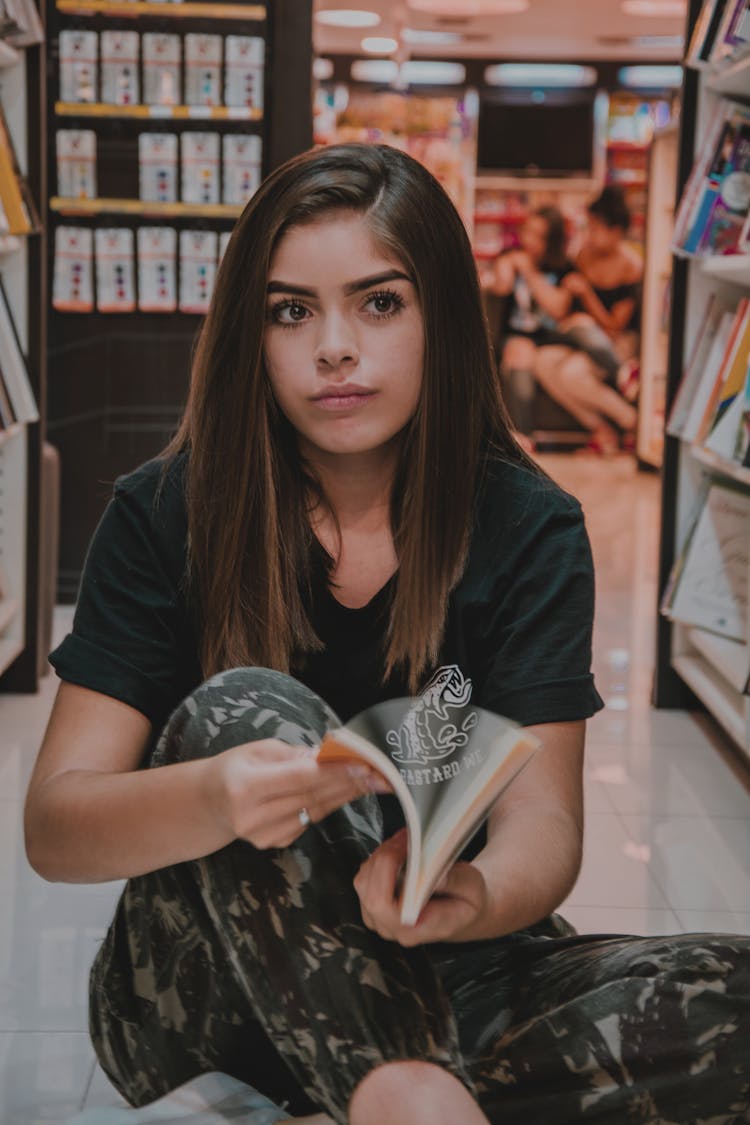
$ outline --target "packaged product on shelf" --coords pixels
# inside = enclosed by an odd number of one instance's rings
[[[97,78],[98,36],[95,31],[65,30],[59,34],[60,71],[60,98],[62,102],[83,103],[94,103],[97,99]]]
[[[96,169],[97,149],[96,133],[92,130],[59,129],[56,134],[57,184],[57,194],[65,198],[95,198],[97,194]]]
[[[225,52],[225,75],[224,100],[225,106],[263,108],[264,65],[264,52],[265,46],[263,38],[232,35],[226,37]]]
[[[135,310],[134,253],[134,242],[133,231],[128,228],[98,228],[95,232],[97,306],[99,312],[130,312]]]
[[[139,187],[141,200],[152,202],[175,202],[178,197],[178,177],[177,173],[178,161],[178,138],[176,134],[166,133],[141,133],[138,140],[139,150]]]
[[[101,35],[101,73],[102,101],[105,103],[125,106],[138,104],[140,96],[139,85],[139,36],[138,32],[114,31],[103,31]]]
[[[180,86],[180,38],[177,34],[155,33],[148,32],[142,35],[142,50],[144,103],[150,105],[163,105],[167,106],[179,104],[181,95]]]
[[[54,308],[63,312],[88,313],[93,311],[93,236],[91,228],[60,225],[55,232],[53,284],[52,304]]]
[[[184,132],[181,137],[182,159],[182,201],[194,204],[213,204],[219,202],[220,137],[218,133],[200,132]]]
[[[223,138],[223,200],[224,204],[244,205],[260,186],[262,143],[260,136],[244,134],[225,134]]]
[[[677,215],[675,242],[678,249],[688,254],[722,254],[736,252],[750,203],[750,114],[746,107],[725,103],[710,124],[707,139],[686,186]]]
[[[177,306],[176,268],[177,233],[175,229],[167,227],[140,227],[137,232],[138,276],[138,308],[145,312],[170,312],[175,310]]]
[[[221,104],[222,37],[218,35],[190,33],[185,36],[184,46],[185,56],[185,101],[188,106],[217,106]]]
[[[179,291],[179,308],[181,312],[203,314],[208,310],[213,289],[217,265],[218,238],[215,231],[181,230],[179,240],[180,268]]]

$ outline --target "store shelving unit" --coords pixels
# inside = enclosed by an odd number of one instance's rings
[[[647,200],[640,356],[640,385],[637,451],[639,462],[652,468],[659,468],[662,462],[669,338],[667,321],[672,278],[671,246],[677,173],[678,138],[676,126],[671,126],[656,133],[650,147],[649,164],[649,191]]]
[[[92,228],[167,225],[182,229],[229,232],[243,208],[226,204],[156,203],[139,200],[138,137],[143,132],[183,133],[197,131],[256,133],[262,140],[262,175],[311,145],[312,0],[268,0],[266,4],[106,2],[99,0],[47,0],[50,44],[49,135],[48,160],[55,169],[55,128],[93,130],[97,136],[97,199],[62,198],[53,172],[46,206],[51,245],[46,269],[52,278],[54,232],[60,224]],[[160,452],[174,431],[186,399],[192,351],[201,320],[194,313],[172,312],[73,313],[50,309],[50,351],[49,432],[61,458],[61,521],[66,533],[61,539],[58,601],[74,600],[87,547],[117,477]],[[100,102],[81,104],[63,101],[59,93],[57,36],[65,28],[175,33],[182,36],[190,32],[262,37],[265,41],[263,107],[112,105]]]
[[[697,697],[745,754],[750,754],[750,697],[744,693],[750,671],[750,646],[660,617],[657,632],[657,654],[654,700],[655,706],[682,707],[694,705]],[[674,561],[684,540],[697,499],[707,477],[750,490],[750,471],[683,440],[669,436],[665,440],[660,567],[660,591],[664,590]],[[684,361],[700,322],[701,312],[711,291],[719,291],[735,302],[750,291],[750,255],[734,255],[725,257],[675,258],[666,410],[671,406],[682,374]],[[728,95],[750,99],[750,65],[745,60],[722,71],[686,71],[679,149],[678,190],[682,192],[702,140],[711,109],[717,98]],[[700,10],[700,0],[690,0],[688,38]]]
[[[46,299],[44,263],[45,248],[43,232],[37,231],[30,235],[0,236],[0,271],[27,368],[31,392],[39,411],[39,420],[15,423],[0,433],[0,671],[0,690],[29,692],[37,690],[40,642],[40,593],[39,550],[43,509],[41,468],[46,376]],[[43,44],[19,48],[0,41],[0,97],[21,170],[37,203],[45,197],[45,73]]]

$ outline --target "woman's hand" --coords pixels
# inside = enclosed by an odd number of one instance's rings
[[[582,298],[588,295],[591,291],[591,286],[585,277],[579,273],[575,272],[567,275],[563,279],[561,283],[562,287],[576,297]]]
[[[405,926],[400,921],[399,880],[407,849],[407,834],[404,828],[380,846],[362,865],[353,883],[360,899],[363,921],[368,927],[387,939],[395,941],[405,947],[433,942],[461,940],[463,932],[477,921],[487,905],[487,892],[484,876],[470,863],[456,863],[441,881],[414,926]]]
[[[300,818],[300,811],[305,809],[311,822],[318,822],[343,805],[367,793],[389,792],[390,788],[379,775],[364,765],[333,763],[318,764],[315,759],[316,749],[304,746],[292,746],[275,738],[235,746],[212,759],[211,790],[209,796],[216,815],[224,826],[230,839],[244,839],[259,849],[287,847],[303,834],[307,826]]]

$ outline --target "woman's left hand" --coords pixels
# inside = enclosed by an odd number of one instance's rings
[[[362,865],[354,881],[354,886],[359,896],[364,924],[383,937],[407,947],[432,942],[461,940],[462,933],[472,926],[487,907],[487,890],[483,874],[470,863],[455,863],[438,885],[414,926],[407,926],[400,923],[399,876],[406,858],[407,834],[405,828],[377,848]]]

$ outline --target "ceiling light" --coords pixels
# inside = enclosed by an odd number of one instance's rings
[[[682,83],[683,71],[682,67],[678,65],[653,66],[628,66],[620,68],[618,72],[618,80],[621,85],[630,88],[656,90],[679,87]]]
[[[526,11],[530,6],[530,0],[408,0],[409,7],[413,10],[425,12],[438,16],[460,17],[464,18],[510,14]]]
[[[401,36],[404,42],[410,45],[423,45],[434,46],[455,44],[461,40],[462,36],[456,32],[408,28],[403,29]]]
[[[687,9],[686,0],[623,0],[622,5],[623,12],[628,15],[654,17],[685,17]]]
[[[396,82],[406,85],[462,85],[466,77],[466,69],[462,64],[435,60],[411,60],[399,66],[395,61],[388,59],[371,59],[353,61],[350,72],[351,78],[355,81],[389,85]]]
[[[367,37],[361,41],[361,49],[367,53],[372,54],[392,54],[398,47],[398,41],[392,38],[384,37]]]
[[[347,9],[324,9],[317,12],[315,16],[316,21],[328,26],[351,28],[365,28],[378,26],[381,21],[379,14],[371,11]]]
[[[399,71],[398,65],[395,61],[388,59],[373,59],[369,60],[357,60],[352,63],[350,73],[352,80],[380,84],[390,84],[397,79]]]
[[[466,69],[463,64],[433,60],[409,60],[402,65],[400,78],[408,84],[460,85],[466,81]]]
[[[333,77],[334,69],[334,65],[332,59],[316,57],[313,62],[313,77],[319,81],[326,81]]]
[[[595,67],[570,64],[500,64],[487,67],[484,73],[484,81],[491,86],[532,87],[555,88],[588,87],[596,84],[598,75]]]

